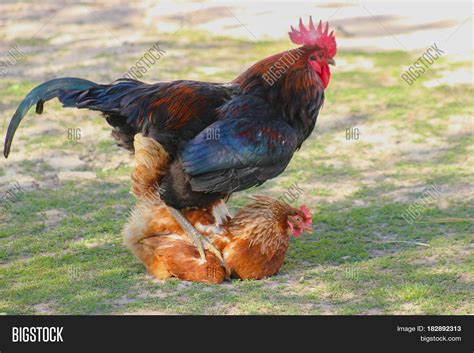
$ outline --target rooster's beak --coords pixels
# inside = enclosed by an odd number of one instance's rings
[[[328,58],[327,61],[327,63],[331,65],[336,66],[335,60],[332,58]]]

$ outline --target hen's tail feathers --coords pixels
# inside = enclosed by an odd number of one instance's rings
[[[152,196],[157,197],[158,193],[157,192],[162,179],[166,172],[166,169],[169,163],[170,157],[161,144],[160,144],[152,138],[145,137],[140,133],[135,135],[134,143],[135,155],[135,167],[132,176],[132,193],[138,198],[148,198]]]
[[[42,114],[44,102],[60,96],[65,90],[70,91],[81,91],[100,86],[100,85],[90,81],[78,78],[60,78],[48,81],[36,87],[31,91],[28,94],[18,107],[10,122],[5,140],[4,151],[5,158],[7,158],[9,154],[13,137],[20,123],[29,110],[34,105],[36,105],[36,114]],[[71,106],[69,101],[67,106]],[[65,102],[62,103],[66,106]]]

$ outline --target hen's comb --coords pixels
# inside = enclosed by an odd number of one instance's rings
[[[306,219],[305,220],[307,224],[311,224],[312,222],[312,220],[309,208],[307,206],[303,205],[300,208],[300,209],[304,214]]]
[[[335,56],[337,49],[337,45],[335,39],[334,30],[328,33],[329,29],[329,23],[327,22],[323,32],[323,25],[321,19],[317,28],[316,29],[313,23],[312,18],[310,15],[309,25],[309,29],[304,26],[301,17],[299,23],[299,31],[295,29],[291,25],[291,32],[289,32],[290,38],[293,43],[298,45],[313,46],[317,46],[321,48],[326,48],[330,57]]]

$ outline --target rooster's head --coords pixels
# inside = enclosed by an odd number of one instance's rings
[[[335,57],[337,50],[337,46],[335,38],[334,31],[329,32],[329,25],[327,22],[323,29],[322,20],[316,29],[310,16],[309,24],[309,28],[305,27],[301,19],[299,23],[299,30],[294,29],[292,25],[289,34],[291,41],[295,44],[304,46],[302,48],[305,53],[304,57],[307,61],[307,63],[319,76],[325,89],[327,87],[330,79],[330,72],[329,65],[335,65],[334,57]]]

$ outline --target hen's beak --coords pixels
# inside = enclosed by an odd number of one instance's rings
[[[313,229],[311,225],[304,222],[303,222],[298,225],[303,231],[306,231],[311,232]]]
[[[332,58],[328,58],[327,61],[327,63],[331,65],[336,66],[335,60]]]

